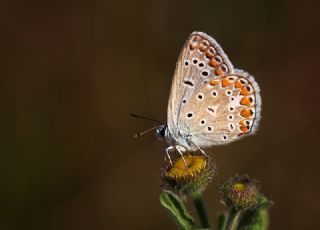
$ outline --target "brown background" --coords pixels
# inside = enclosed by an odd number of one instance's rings
[[[248,173],[261,181],[264,193],[276,203],[271,209],[271,229],[316,229],[319,221],[319,151],[317,147],[318,138],[319,74],[319,7],[309,1],[286,0],[216,1],[148,1],[88,1],[1,1],[0,12],[1,33],[0,40],[1,129],[0,158],[0,229],[78,229],[177,229],[169,214],[160,206],[158,198],[160,190],[159,169],[164,156],[164,146],[151,134],[137,140],[131,137],[136,132],[152,127],[154,123],[129,118],[128,113],[133,112],[166,121],[166,108],[171,80],[177,58],[184,41],[192,31],[199,30],[214,36],[220,43],[236,67],[246,69],[255,76],[262,89],[263,118],[257,135],[232,144],[210,149],[218,166],[218,173],[205,195],[206,202],[211,219],[215,219],[218,212],[225,209],[218,201],[217,184],[235,173]],[[196,210],[190,205],[193,215]]]

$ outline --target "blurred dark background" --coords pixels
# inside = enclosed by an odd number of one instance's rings
[[[211,149],[218,168],[218,174],[204,196],[211,219],[215,219],[218,212],[225,209],[218,201],[217,184],[235,173],[248,173],[261,181],[264,193],[276,204],[270,209],[271,229],[316,229],[319,218],[319,151],[317,145],[318,137],[319,97],[317,89],[320,85],[319,76],[319,7],[315,1],[282,0],[244,1],[228,0],[193,1],[189,0],[179,1],[106,1],[100,0],[30,1],[14,0],[0,2],[0,85],[1,115],[0,174],[1,178],[0,201],[0,229],[78,229],[176,229],[174,222],[158,201],[160,189],[159,169],[164,157],[164,146],[151,134],[137,140],[132,137],[134,133],[152,127],[154,123],[131,118],[128,114],[133,112],[165,121],[169,90],[176,60],[187,37],[193,31],[203,31],[215,37],[222,46],[235,66],[247,70],[255,76],[262,90],[263,114],[259,131],[256,135],[232,144]]]

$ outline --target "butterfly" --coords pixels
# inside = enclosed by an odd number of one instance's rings
[[[253,76],[242,70],[234,68],[230,60],[215,39],[208,35],[202,32],[193,32],[189,37],[183,47],[176,65],[169,98],[167,113],[167,124],[160,126],[156,129],[156,133],[165,139],[167,144],[166,153],[171,163],[169,152],[176,150],[183,158],[183,153],[188,152],[194,152],[199,150],[205,155],[204,149],[217,145],[226,144],[240,139],[245,136],[252,134],[256,131],[260,119],[261,109],[261,100],[259,87]]]

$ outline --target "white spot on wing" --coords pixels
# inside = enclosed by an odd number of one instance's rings
[[[226,96],[231,96],[232,94],[232,90],[226,90],[225,92]]]
[[[205,67],[205,63],[202,61],[201,60],[198,64],[198,68],[201,69],[203,69]]]
[[[230,114],[228,116],[228,120],[231,121],[234,119],[234,115]]]
[[[204,99],[204,94],[200,93],[197,95],[197,100],[201,101],[202,100]]]
[[[193,58],[192,60],[192,64],[195,65],[198,63],[199,59],[197,58]]]
[[[206,124],[206,120],[205,119],[201,119],[199,123],[200,126],[204,126]]]
[[[233,123],[229,123],[228,126],[230,131],[232,131],[236,128],[235,127]]]
[[[194,113],[192,112],[187,112],[186,115],[187,120],[188,119],[192,119],[194,115]]]
[[[217,106],[208,106],[206,109],[207,112],[212,116],[216,116],[217,110],[219,105],[215,105]]]
[[[211,126],[207,126],[206,128],[207,132],[211,133],[212,131],[213,133],[213,127]]]
[[[218,95],[218,94],[217,90],[213,90],[212,89],[211,94],[213,97],[217,97]]]

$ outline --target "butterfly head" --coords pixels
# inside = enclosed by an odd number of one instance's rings
[[[167,130],[167,126],[168,125],[165,124],[161,125],[156,128],[156,133],[155,131],[156,136],[160,139],[165,139],[166,134]]]

